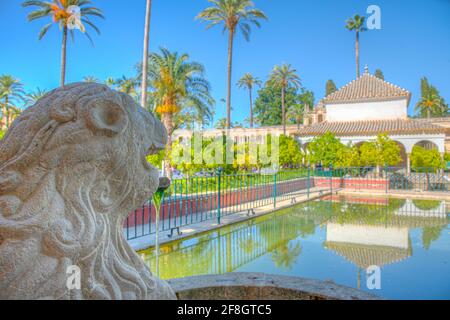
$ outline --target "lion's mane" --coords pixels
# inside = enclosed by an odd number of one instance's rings
[[[158,185],[158,172],[146,163],[145,158],[150,150],[159,150],[166,144],[167,134],[159,120],[136,104],[130,96],[114,91],[103,85],[77,83],[52,91],[17,118],[0,144],[0,299],[161,299],[174,297],[170,288],[162,281],[153,277],[138,255],[130,248],[123,235],[123,222],[129,212],[141,204],[154,193]],[[67,283],[69,266],[77,266],[81,271],[81,290],[69,290]]]

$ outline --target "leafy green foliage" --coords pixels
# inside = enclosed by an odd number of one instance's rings
[[[0,131],[0,140],[2,140],[5,135],[5,132],[1,130]]]
[[[323,135],[314,139],[308,146],[309,154],[309,159],[310,163],[315,164],[321,163],[322,165],[327,166],[336,165],[339,161],[343,160],[339,158],[339,154],[342,154],[342,150],[345,146],[333,133],[328,132]]]
[[[364,143],[360,148],[360,161],[362,165],[373,165],[382,166],[387,165],[394,166],[401,162],[402,160],[400,152],[401,152],[400,148],[397,143],[389,138],[387,134],[379,134],[376,140],[374,141]]]
[[[327,81],[326,86],[326,92],[325,96],[328,96],[337,91],[337,88],[333,80],[332,81],[331,79]]]
[[[308,146],[309,154],[308,158],[311,164],[315,164],[320,163],[325,166],[344,167],[370,166],[391,165],[396,165],[402,160],[400,154],[400,147],[385,134],[380,134],[375,141],[363,143],[359,148],[354,145],[345,145],[333,134],[329,132],[314,139]]]
[[[281,90],[275,86],[268,84],[258,91],[258,96],[255,102],[254,113],[256,121],[260,126],[274,126],[282,124],[282,116],[281,107],[282,103],[281,94]],[[310,91],[302,89],[298,90],[293,87],[288,87],[285,92],[285,103],[287,110],[287,122],[290,123],[295,124],[301,116],[299,113],[301,109],[303,109],[306,104],[310,106],[310,107],[314,105],[314,94]],[[292,108],[296,108],[295,113]]]
[[[413,169],[418,170],[425,168],[430,169],[438,170],[439,169],[443,169],[445,166],[444,161],[441,156],[441,155],[437,149],[428,150],[420,146],[414,146],[411,156],[411,165]]]
[[[279,165],[284,168],[293,167],[298,167],[302,165],[304,155],[297,140],[291,137],[286,136],[281,134],[279,142]]]
[[[385,80],[384,74],[383,73],[381,69],[376,69],[374,75],[374,76],[378,78],[378,79]]]
[[[421,97],[419,101],[416,106],[415,110],[419,113],[419,116],[425,118],[438,117],[445,116],[449,114],[449,109],[448,105],[445,100],[440,94],[438,90],[435,86],[429,84],[428,79],[425,77],[421,79]]]

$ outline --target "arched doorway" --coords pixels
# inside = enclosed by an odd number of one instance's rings
[[[426,140],[423,140],[416,143],[415,146],[419,146],[427,150],[436,150],[440,149],[438,147],[434,142]]]
[[[396,165],[396,166],[404,168],[407,168],[408,164],[408,158],[406,150],[406,148],[402,143],[398,141],[394,141],[398,146],[400,149],[401,162]]]

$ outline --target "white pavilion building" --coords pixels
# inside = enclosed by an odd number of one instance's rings
[[[316,137],[330,132],[338,136],[343,144],[360,144],[366,141],[375,140],[378,134],[386,132],[401,148],[405,166],[410,170],[410,156],[415,145],[419,145],[429,149],[436,148],[443,156],[446,151],[446,128],[431,121],[426,121],[408,118],[408,108],[411,98],[411,93],[404,89],[380,79],[369,73],[366,66],[365,72],[362,76],[324,98],[312,112],[308,112],[305,116],[305,125],[299,129],[296,135],[304,148]]]

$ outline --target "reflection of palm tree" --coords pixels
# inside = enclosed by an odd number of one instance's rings
[[[429,250],[431,246],[432,242],[433,242],[439,239],[444,228],[446,228],[446,224],[442,226],[438,227],[427,227],[423,228],[422,235],[422,239],[423,247],[425,250]]]
[[[245,241],[240,242],[240,247],[243,252],[248,255],[250,255],[252,254],[261,247],[261,244],[251,238],[247,239],[243,240]]]
[[[302,251],[302,247],[298,241],[295,245],[292,243],[285,243],[273,251],[272,256],[272,260],[277,267],[281,268],[292,269],[292,267],[296,262]]]

